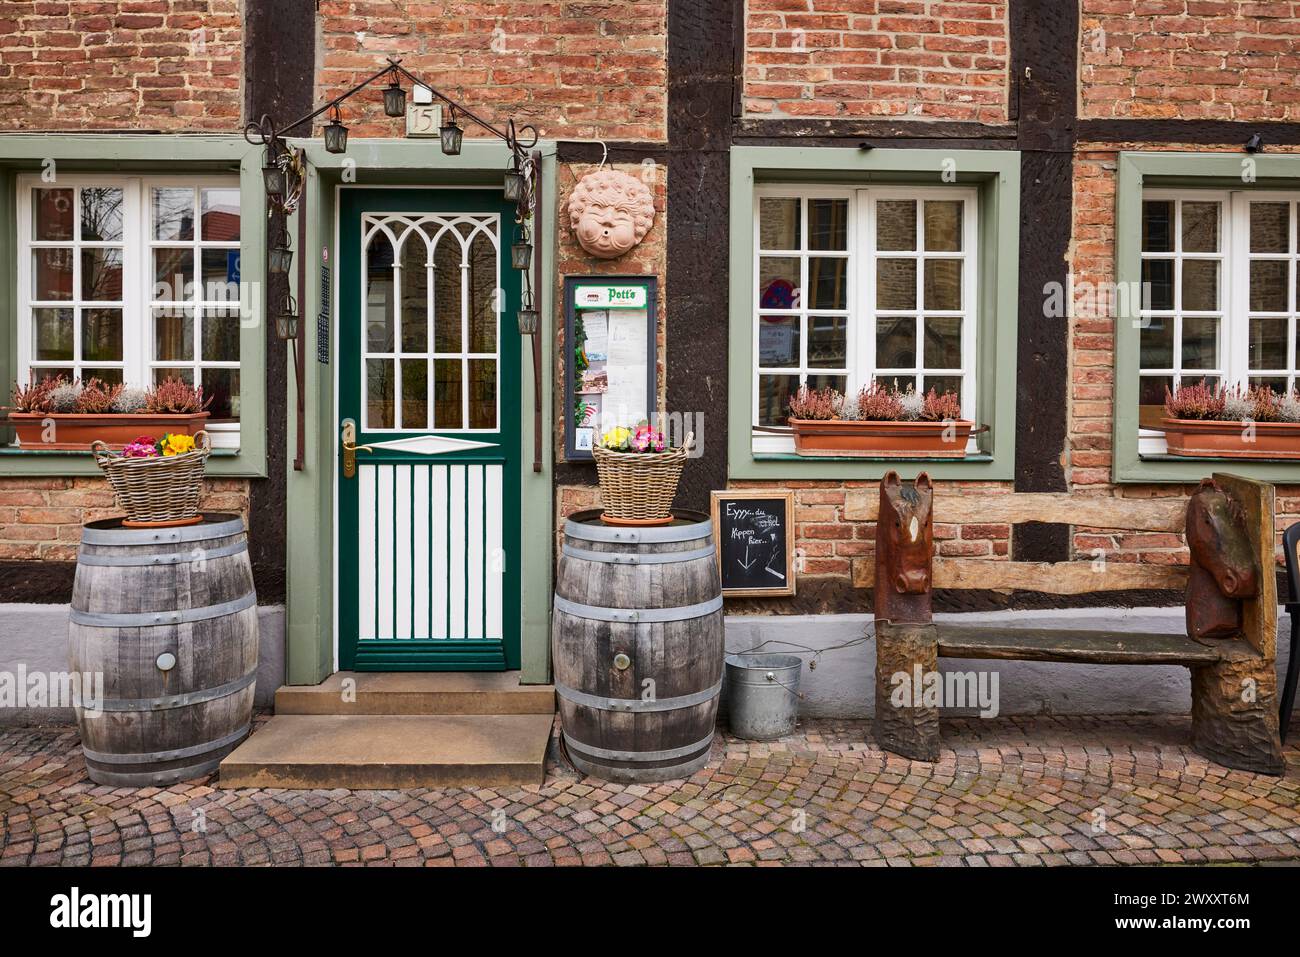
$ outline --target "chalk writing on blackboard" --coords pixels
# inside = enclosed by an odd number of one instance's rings
[[[783,595],[793,594],[794,584],[790,559],[790,493],[750,492],[714,493],[713,512],[716,521],[717,549],[723,589],[734,593]]]

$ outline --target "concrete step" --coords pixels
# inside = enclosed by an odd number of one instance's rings
[[[547,714],[518,715],[276,715],[220,763],[218,786],[302,789],[312,788],[391,789],[541,784],[554,716]]]
[[[499,715],[553,714],[555,710],[554,688],[550,685],[520,685],[518,671],[508,672],[337,672],[316,686],[281,686],[276,693],[275,710],[278,715]]]

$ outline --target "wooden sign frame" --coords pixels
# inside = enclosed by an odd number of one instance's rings
[[[767,500],[784,500],[785,562],[785,585],[767,588],[722,588],[723,595],[734,597],[787,597],[796,595],[793,515],[794,503],[794,491],[757,489],[737,489],[710,492],[710,516],[714,530],[715,558],[721,578],[722,572],[722,525],[720,521],[719,506],[720,501]]]

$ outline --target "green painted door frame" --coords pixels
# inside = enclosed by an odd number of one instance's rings
[[[350,141],[347,155],[326,154],[319,141],[297,141],[308,153],[306,249],[297,251],[301,262],[310,265],[306,301],[301,306],[307,339],[305,376],[307,460],[302,472],[288,468],[287,525],[287,679],[289,684],[316,684],[340,667],[337,645],[336,541],[341,533],[336,517],[340,411],[336,405],[336,375],[339,370],[339,207],[344,189],[355,185],[380,188],[470,186],[498,191],[509,156],[503,144],[467,140],[458,157],[446,157],[429,141],[360,139]],[[533,378],[530,341],[521,340],[515,375],[520,422],[518,476],[522,533],[518,618],[520,639],[518,667],[522,684],[547,683],[550,679],[550,612],[554,534],[552,476],[552,383],[549,375],[541,376],[543,453],[541,470],[533,472]],[[542,221],[534,239],[542,246],[543,277],[555,274],[556,172],[554,143],[543,143],[540,183],[543,199]],[[553,289],[539,296],[541,369],[552,369],[554,328]],[[329,323],[311,321],[322,313],[321,265],[330,268]],[[296,428],[293,379],[284,384],[289,412],[289,442]],[[505,318],[502,335],[517,335],[512,319]]]

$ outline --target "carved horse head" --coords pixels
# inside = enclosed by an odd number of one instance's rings
[[[1186,532],[1191,564],[1187,593],[1187,622],[1189,635],[1194,638],[1222,638],[1235,636],[1241,630],[1241,600],[1258,594],[1260,586],[1260,569],[1240,506],[1210,479],[1205,479],[1189,500],[1186,515]]]
[[[933,529],[932,524],[932,486],[927,473],[921,473],[913,484],[904,484],[892,469],[881,481],[876,536],[876,564],[875,611],[877,619],[895,621],[930,621],[930,597],[932,582]]]

